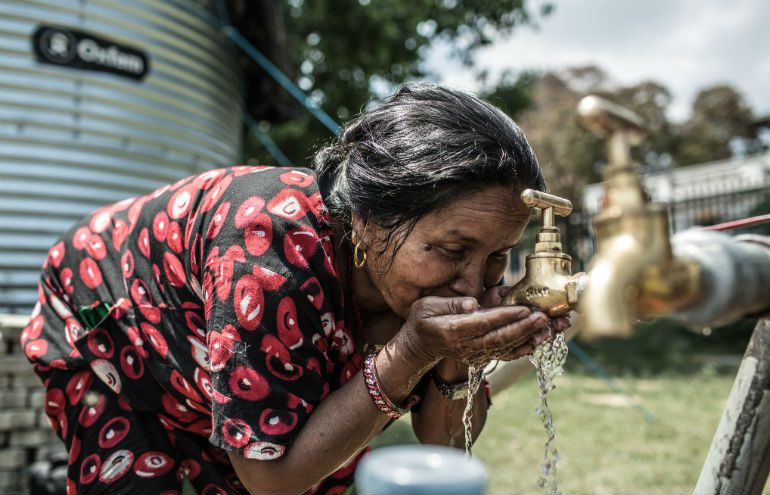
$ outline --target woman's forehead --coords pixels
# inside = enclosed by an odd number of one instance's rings
[[[449,202],[442,208],[431,214],[436,220],[446,220],[460,215],[472,217],[482,215],[498,215],[504,217],[517,217],[529,215],[529,210],[521,200],[519,194],[504,186],[495,186],[461,195],[455,200]]]
[[[481,242],[485,236],[517,238],[530,217],[529,211],[514,192],[507,188],[495,187],[468,194],[449,204],[437,211],[424,216],[416,226],[420,230],[437,232],[461,240]]]

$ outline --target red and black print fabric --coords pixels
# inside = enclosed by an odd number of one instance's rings
[[[26,353],[46,385],[49,417],[71,451],[69,479],[72,493],[107,493],[96,471],[107,469],[107,482],[156,489],[142,463],[159,464],[179,483],[186,476],[199,493],[240,493],[227,462],[218,462],[226,450],[253,459],[273,460],[284,454],[316,405],[359,371],[361,360],[345,322],[342,290],[335,268],[331,222],[313,172],[306,169],[244,166],[211,171],[167,185],[146,196],[125,200],[100,209],[67,232],[50,250],[40,283],[38,304],[21,339]],[[314,487],[310,493],[341,493],[352,480],[353,463]],[[104,317],[88,325],[82,315],[105,309]],[[98,434],[109,425],[121,429],[105,442]],[[118,450],[122,470],[107,467]],[[188,473],[193,462],[202,467]],[[177,442],[190,451],[174,449]]]

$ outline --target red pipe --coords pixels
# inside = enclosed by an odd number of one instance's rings
[[[702,227],[702,229],[707,230],[724,231],[743,227],[747,227],[759,224],[770,222],[770,213],[765,215],[762,215],[713,225],[712,226]]]

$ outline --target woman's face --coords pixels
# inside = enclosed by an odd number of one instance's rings
[[[362,309],[372,311],[391,310],[404,319],[408,317],[411,306],[417,299],[428,296],[454,297],[463,296],[480,297],[484,289],[498,283],[503,275],[511,249],[517,244],[530,217],[529,210],[508,187],[491,187],[475,193],[471,193],[439,210],[421,217],[395,254],[396,241],[385,244],[386,231],[370,223],[365,229],[362,221],[354,219],[354,229],[362,236],[363,244],[367,246],[367,262],[362,270],[356,270],[356,291]]]

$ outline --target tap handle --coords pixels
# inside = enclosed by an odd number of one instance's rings
[[[572,211],[572,203],[568,200],[564,198],[531,189],[525,189],[521,194],[521,199],[525,205],[531,208],[538,208],[542,210],[542,228],[554,228],[554,214],[561,216],[568,216]]]
[[[638,115],[623,107],[595,95],[588,95],[581,99],[578,105],[578,114],[583,125],[595,134],[601,137],[608,137],[617,132],[627,132],[631,145],[639,145],[645,137],[644,122]]]
[[[580,100],[577,111],[582,124],[596,135],[607,139],[608,164],[603,173],[606,180],[618,171],[636,173],[636,168],[631,157],[631,147],[639,145],[645,137],[644,122],[639,116],[627,109],[595,95],[589,95]]]
[[[553,208],[554,213],[560,216],[568,216],[572,211],[573,206],[571,202],[565,198],[542,192],[531,189],[525,189],[521,194],[521,198],[525,205],[529,207],[542,209]]]

